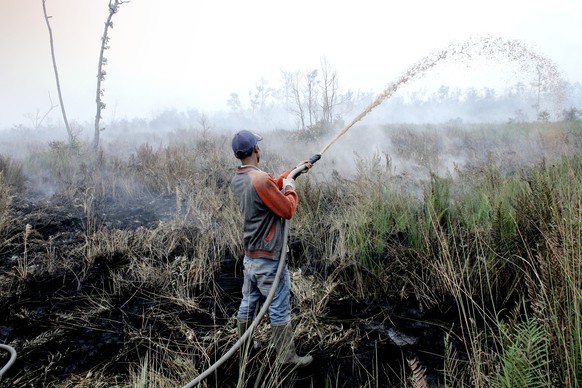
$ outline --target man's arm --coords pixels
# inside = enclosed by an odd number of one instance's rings
[[[285,190],[285,192],[281,192],[283,180],[292,171],[290,170],[275,178],[273,178],[266,173],[259,178],[253,181],[253,185],[257,193],[265,205],[272,211],[279,216],[285,219],[291,219],[296,211],[298,203],[298,198],[297,193],[288,186]]]

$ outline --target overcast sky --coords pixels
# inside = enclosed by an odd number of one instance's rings
[[[323,57],[336,69],[342,88],[378,93],[410,66],[431,52],[474,36],[489,35],[517,39],[555,61],[564,78],[571,82],[582,81],[582,0],[527,1],[496,0],[480,1],[427,0],[407,1],[344,1],[298,0],[291,2],[271,0],[220,0],[204,1],[182,0],[134,0],[122,5],[113,20],[115,26],[110,32],[110,49],[105,54],[109,62],[104,86],[107,108],[103,113],[104,120],[137,116],[149,118],[168,107],[182,110],[194,108],[204,112],[225,109],[230,92],[237,92],[243,100],[262,77],[275,85],[280,79],[282,70],[307,70],[318,68]],[[48,32],[42,12],[42,0],[0,0],[0,114],[0,129],[18,123],[30,124],[29,116],[45,112],[50,106],[49,93],[55,105],[58,100],[51,60]],[[101,37],[108,12],[108,0],[47,0],[65,106],[70,119],[86,122],[94,119],[97,63]],[[61,113],[56,108],[50,115],[57,122]]]

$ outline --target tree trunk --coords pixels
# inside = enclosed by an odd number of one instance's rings
[[[109,28],[113,27],[112,20],[113,15],[118,12],[119,5],[120,5],[129,1],[117,0],[109,0],[109,14],[105,24],[99,56],[97,76],[96,97],[96,112],[94,130],[94,136],[92,146],[93,151],[97,151],[100,141],[99,136],[102,129],[100,128],[101,112],[105,107],[105,105],[102,100],[103,92],[101,85],[106,73],[103,68],[107,61],[103,53],[109,48],[108,43],[109,42],[108,33]]]
[[[56,62],[53,39],[52,31],[49,20],[52,17],[47,15],[46,6],[46,0],[42,0],[43,11],[49,34],[51,54],[52,60],[56,83],[59,101],[60,106],[62,115],[67,132],[68,136],[69,142],[70,143],[74,141],[74,136],[71,129],[68,121],[64,104],[61,91],[59,75]]]

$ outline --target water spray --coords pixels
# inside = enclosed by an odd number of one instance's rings
[[[427,56],[414,65],[394,82],[390,84],[359,114],[343,128],[336,135],[319,153],[312,156],[308,161],[312,164],[316,163],[328,149],[352,127],[379,105],[394,94],[400,87],[434,67],[441,61],[450,57],[457,57],[470,59],[474,56],[489,57],[502,53],[519,64],[523,70],[528,70],[533,64],[538,73],[543,73],[552,84],[559,85],[560,77],[554,63],[548,59],[530,50],[517,40],[509,40],[491,37],[485,37],[475,40],[471,39],[460,45],[453,45],[432,55]],[[237,351],[248,338],[266,313],[271,303],[279,283],[280,277],[286,262],[286,255],[288,236],[288,220],[283,220],[284,232],[283,247],[280,256],[278,269],[270,291],[261,309],[251,324],[229,351],[200,375],[185,386],[184,388],[194,387],[213,372]],[[295,179],[306,167],[304,164],[293,169],[287,178]]]

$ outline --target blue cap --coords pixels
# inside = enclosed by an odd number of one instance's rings
[[[262,137],[247,130],[242,130],[235,134],[232,140],[232,148],[234,153],[237,158],[242,157],[248,156],[253,147],[257,144],[257,142],[262,140]]]

